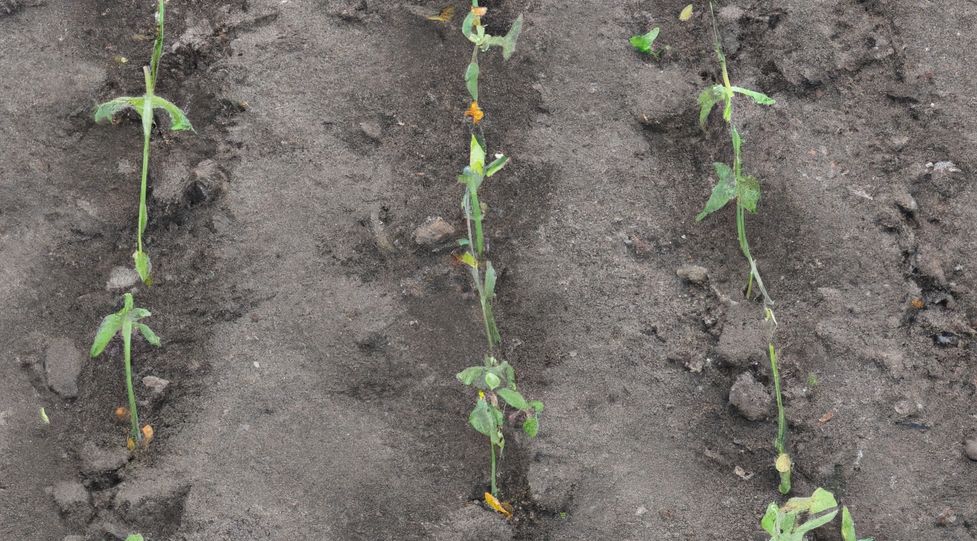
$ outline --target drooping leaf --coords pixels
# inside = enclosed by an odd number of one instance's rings
[[[509,159],[508,157],[497,154],[497,158],[487,166],[485,173],[485,177],[491,177],[500,170],[508,163]]]
[[[133,257],[135,264],[135,268],[141,279],[147,286],[152,285],[151,272],[152,267],[149,256],[143,251],[137,251],[133,253]]]
[[[480,70],[477,62],[471,62],[466,70],[464,78],[466,82],[466,85],[471,97],[473,101],[478,101],[478,81]]]
[[[163,98],[155,95],[152,98],[152,105],[154,109],[157,108],[162,109],[166,112],[170,119],[170,131],[182,131],[189,130],[193,131],[193,127],[184,112],[174,104]]]
[[[519,36],[521,32],[523,21],[522,15],[520,14],[511,26],[504,39],[502,55],[504,59],[508,60],[515,50]]]
[[[826,524],[832,521],[839,511],[835,510],[825,514],[811,519],[798,526],[794,531],[794,533],[802,536],[806,533]]]
[[[122,324],[123,314],[118,312],[106,316],[102,321],[98,329],[90,351],[90,357],[94,358],[100,355],[111,340],[122,328]]]
[[[642,53],[658,57],[658,52],[654,50],[654,43],[660,33],[660,27],[655,27],[645,34],[632,36],[629,41],[633,48]]]
[[[470,141],[470,162],[469,166],[472,171],[479,175],[484,175],[484,168],[486,153],[482,146],[473,134]]]
[[[126,109],[134,109],[137,113],[141,115],[144,102],[144,97],[130,97],[126,96],[117,98],[101,104],[97,107],[94,115],[95,123],[109,122],[113,121],[116,115]]]
[[[689,4],[680,12],[679,16],[679,20],[684,22],[690,20],[693,14],[693,4]]]
[[[491,300],[495,295],[495,288],[497,276],[491,261],[486,261],[485,279],[484,288],[486,297]]]
[[[530,405],[522,395],[517,391],[506,388],[502,388],[495,392],[504,399],[506,403],[515,408],[522,411],[527,411],[530,409]]]
[[[478,37],[473,31],[473,27],[476,16],[473,11],[469,11],[466,16],[462,23],[462,32],[465,37],[470,41],[474,43],[478,43]]]
[[[150,344],[159,347],[161,344],[160,338],[146,325],[141,323],[137,323],[136,325],[139,331]]]
[[[526,435],[531,438],[535,438],[538,433],[539,429],[539,422],[537,417],[529,417],[524,421],[523,426],[523,430]]]
[[[705,129],[709,114],[718,102],[722,101],[725,93],[725,88],[721,85],[713,85],[703,90],[700,94],[698,99],[700,107],[699,119],[700,127]]]
[[[752,213],[756,213],[756,208],[761,194],[759,181],[754,177],[748,176],[741,176],[737,179],[736,186],[736,196],[738,200],[746,209]]]
[[[775,105],[775,100],[760,92],[736,86],[732,86],[731,89],[733,92],[741,94],[751,98],[758,104],[763,105]]]
[[[499,376],[488,370],[485,374],[484,379],[486,386],[491,390],[498,388],[501,384],[501,380]]]
[[[465,385],[472,385],[474,381],[483,377],[485,371],[484,367],[476,366],[467,368],[457,374],[456,377],[459,381]]]
[[[129,314],[129,318],[133,321],[135,321],[151,316],[151,312],[144,308],[133,308]]]
[[[484,398],[480,398],[476,403],[476,405],[470,414],[469,419],[470,425],[477,431],[482,434],[491,438],[493,433],[497,432],[497,424],[489,406],[487,402]]]
[[[837,502],[834,496],[831,492],[819,487],[813,493],[811,497],[811,505],[808,512],[811,514],[817,514],[832,508],[837,507]]]
[[[696,217],[696,221],[700,221],[710,214],[724,207],[728,202],[736,197],[737,193],[736,181],[734,177],[732,169],[726,164],[717,162],[714,166],[719,179],[714,187],[710,197],[703,210]]]
[[[776,504],[772,503],[769,504],[760,524],[765,531],[772,536],[776,536],[778,533],[776,530],[776,521],[778,513],[778,508]]]

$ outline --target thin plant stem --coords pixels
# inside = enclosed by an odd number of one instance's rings
[[[774,346],[771,342],[769,345],[769,355],[770,359],[772,376],[774,383],[778,413],[778,426],[777,435],[775,441],[775,447],[779,455],[786,455],[786,439],[787,431],[785,411],[783,404],[779,371],[776,351]],[[791,474],[789,466],[785,471],[780,471],[781,482],[778,488],[782,494],[786,494],[790,492],[791,482]]]
[[[131,437],[136,441],[141,440],[141,434],[139,428],[139,422],[137,410],[137,406],[133,387],[131,357],[131,340],[132,328],[131,323],[126,322],[122,330],[124,346],[124,362],[131,426]]]
[[[492,336],[487,303],[491,302],[487,297],[479,268],[469,266],[470,272],[477,291],[479,293],[480,305],[482,312],[489,355],[491,356],[494,350],[494,344]],[[474,246],[472,231],[472,222],[475,222],[476,231],[480,229],[480,221],[474,220],[472,208],[472,194],[475,192],[469,187],[466,192],[465,203],[464,208],[465,212],[469,243],[468,248],[470,253],[479,266],[481,262]],[[475,200],[477,203],[477,195]]]
[[[144,139],[143,158],[140,189],[140,202],[137,240],[138,252],[143,253],[142,237],[148,221],[147,200],[149,162],[150,156],[150,146],[153,118],[152,98],[154,90],[154,86],[149,68],[144,67],[144,73],[146,85],[146,94],[142,114],[142,120]]]
[[[490,439],[491,457],[491,492],[493,496],[498,496],[497,483],[496,476],[497,478],[496,467],[496,458],[495,445]]]

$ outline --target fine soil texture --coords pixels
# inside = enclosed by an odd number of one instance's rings
[[[535,441],[511,431],[500,466],[501,498],[516,508],[509,521],[480,503],[489,482],[487,440],[467,425],[473,393],[454,378],[459,369],[481,362],[484,341],[476,293],[451,251],[465,228],[457,176],[469,153],[464,74],[472,48],[459,29],[464,1],[449,24],[428,20],[449,2],[354,0],[170,0],[158,92],[185,110],[197,132],[153,132],[147,241],[157,282],[147,289],[130,276],[141,163],[141,128],[136,114],[122,115],[114,126],[94,124],[94,105],[119,95],[140,95],[154,33],[152,2],[131,0],[0,0],[0,540],[120,539],[139,531],[150,540],[491,540],[763,540],[759,520],[769,502],[783,501],[776,489],[773,392],[761,306],[743,296],[748,267],[739,250],[732,208],[694,222],[714,184],[713,161],[730,161],[729,140],[717,113],[699,129],[697,94],[719,80],[708,8],[697,1],[691,21],[678,20],[687,0],[489,0],[488,30],[501,34],[520,13],[525,21],[518,48],[508,62],[495,51],[482,56],[481,104],[490,152],[504,152],[513,162],[482,186],[491,256],[499,272],[495,309],[503,338],[502,354],[520,373],[520,390],[546,404]],[[771,108],[737,100],[746,168],[764,187],[757,214],[746,217],[751,246],[773,300],[797,496],[825,486],[853,511],[860,536],[892,541],[977,539],[977,450],[968,458],[966,441],[977,437],[977,113],[977,4],[972,0],[728,0],[716,7],[734,84],[763,91],[777,101]],[[126,401],[120,341],[94,361],[86,355],[98,323],[132,290],[164,344],[157,349],[137,339],[133,351],[141,413],[157,434],[148,448],[129,453],[114,410]],[[632,50],[628,37],[660,25],[658,60]],[[456,234],[422,243],[429,216]],[[836,527],[811,539],[840,540]]]

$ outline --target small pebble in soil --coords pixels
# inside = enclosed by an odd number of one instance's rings
[[[973,461],[977,461],[977,437],[973,437],[966,440],[964,447],[965,454],[969,459]]]
[[[382,136],[382,128],[379,123],[372,121],[364,121],[359,124],[360,129],[366,137],[374,141],[379,142]]]
[[[75,398],[78,394],[77,381],[82,368],[85,356],[74,344],[71,340],[63,338],[49,340],[44,363],[45,372],[48,385],[53,391],[66,398]]]
[[[942,347],[956,347],[959,343],[959,338],[953,333],[944,331],[937,334],[933,336],[933,340],[935,345]]]
[[[108,291],[128,289],[136,284],[139,280],[139,275],[133,268],[121,266],[116,266],[111,271],[107,282],[105,288]]]
[[[681,278],[691,283],[698,284],[704,284],[708,279],[708,273],[706,268],[696,265],[685,265],[680,267],[676,271],[676,275]]]
[[[417,244],[422,246],[431,247],[437,245],[450,239],[455,235],[455,228],[445,220],[439,216],[435,217],[428,217],[423,224],[416,228],[414,235],[414,239]]]
[[[729,403],[744,417],[752,421],[757,421],[765,419],[769,416],[772,404],[772,399],[770,394],[762,384],[756,381],[750,372],[743,372],[736,380],[730,390]]]
[[[60,511],[62,517],[66,523],[72,526],[83,526],[90,520],[93,511],[90,504],[88,492],[80,482],[73,480],[69,481],[63,481],[54,486],[51,493]]]
[[[147,376],[142,379],[143,385],[152,391],[156,395],[161,395],[170,383],[170,381],[165,379],[154,376]]]

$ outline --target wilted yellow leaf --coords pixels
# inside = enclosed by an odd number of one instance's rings
[[[451,21],[454,15],[455,9],[453,5],[448,5],[440,11],[438,15],[428,16],[427,19],[440,22],[447,23]]]
[[[680,12],[679,19],[681,21],[686,21],[690,20],[693,14],[693,5],[689,4]]]
[[[46,412],[44,407],[40,408],[40,415],[42,422],[46,425],[50,424],[50,420]]]
[[[508,519],[512,516],[512,512],[506,508],[502,502],[501,502],[494,496],[489,492],[484,492],[484,498],[485,502],[488,506]]]
[[[466,251],[460,255],[456,255],[454,256],[457,261],[470,267],[476,269],[478,268],[478,263],[474,256],[470,252]]]

